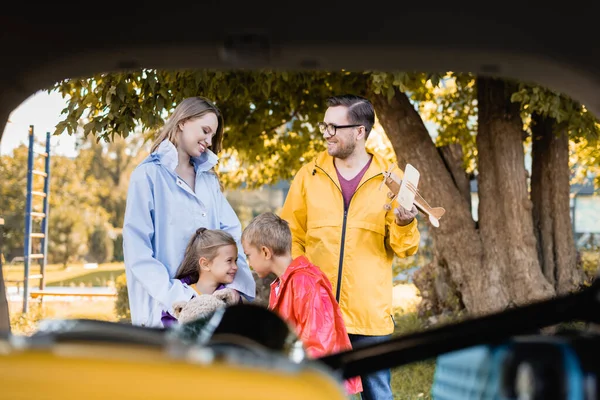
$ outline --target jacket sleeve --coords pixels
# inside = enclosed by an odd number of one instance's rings
[[[337,333],[335,323],[336,319],[335,310],[329,292],[320,284],[314,285],[314,282],[308,280],[300,275],[292,284],[294,313],[294,317],[297,322],[296,328],[308,354],[312,358],[316,358],[338,352],[338,346]]]
[[[388,211],[386,215],[386,243],[398,257],[402,258],[414,255],[418,251],[420,240],[420,233],[418,229],[418,222],[416,216],[412,222],[405,226],[400,226],[396,224],[393,209],[400,205],[395,201],[394,201],[392,210]]]
[[[288,222],[292,235],[292,257],[295,258],[305,254],[305,243],[307,228],[307,209],[305,193],[305,187],[306,167],[302,167],[294,178],[287,195],[282,209],[280,217]]]
[[[227,285],[228,288],[234,289],[242,294],[250,301],[254,300],[256,293],[256,284],[249,267],[241,243],[241,236],[242,230],[240,221],[224,194],[217,188],[219,194],[220,212],[220,228],[230,234],[236,240],[238,251],[238,270],[233,282]]]
[[[149,295],[161,304],[164,309],[172,313],[172,305],[178,301],[188,301],[194,294],[194,290],[177,279],[171,279],[166,267],[154,257],[153,241],[154,235],[154,201],[152,183],[144,168],[138,168],[132,173],[129,185],[124,219],[123,236],[124,261],[126,270],[130,272],[129,276],[133,278],[142,285]],[[129,299],[132,316],[142,307],[134,296],[130,296]],[[148,316],[139,316],[139,318],[144,319]]]

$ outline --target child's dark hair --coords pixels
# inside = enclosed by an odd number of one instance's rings
[[[190,283],[196,283],[199,279],[199,260],[202,256],[211,262],[216,256],[219,248],[224,246],[231,245],[237,246],[233,237],[228,233],[222,230],[211,230],[204,228],[198,228],[186,247],[184,258],[175,276],[177,280],[185,277],[189,277]]]
[[[246,228],[242,234],[242,238],[246,243],[259,249],[264,246],[270,249],[274,255],[279,256],[285,255],[291,253],[292,241],[292,237],[288,222],[271,212],[266,212],[255,217]]]

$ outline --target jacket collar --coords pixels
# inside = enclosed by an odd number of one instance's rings
[[[177,150],[173,143],[169,140],[164,140],[159,146],[155,152],[151,153],[147,160],[156,162],[164,166],[166,169],[175,174],[175,170],[178,164],[178,155]],[[218,163],[219,157],[209,149],[206,149],[205,152],[198,157],[192,157],[191,160],[194,166],[196,172],[202,172],[209,171]]]
[[[381,174],[389,168],[389,162],[378,154],[367,149],[367,153],[373,157],[370,165],[360,182],[359,186],[367,180]],[[327,151],[324,151],[319,153],[315,160],[315,169],[320,169],[327,173],[332,180],[341,188],[334,163],[334,158],[329,155]]]
[[[290,277],[296,272],[303,269],[309,269],[313,266],[305,256],[301,255],[294,259],[283,274],[277,278],[271,283],[271,287],[279,284],[279,294],[283,291]],[[283,296],[278,296],[276,301],[273,306],[274,308],[281,300]]]
[[[304,255],[301,255],[294,259],[293,260],[284,273],[279,279],[283,281],[288,279],[291,274],[292,276],[292,274],[300,269],[306,268],[311,266],[312,265]]]

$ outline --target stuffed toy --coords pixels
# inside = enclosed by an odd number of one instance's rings
[[[197,320],[204,320],[211,316],[218,308],[236,304],[239,300],[239,296],[233,289],[226,288],[215,291],[212,295],[206,294],[199,295],[186,302],[178,302],[173,305],[175,316],[180,324],[185,324]]]

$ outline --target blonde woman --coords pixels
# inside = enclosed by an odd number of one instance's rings
[[[173,303],[188,301],[197,293],[192,287],[175,277],[178,268],[182,262],[188,240],[199,227],[224,230],[232,236],[241,250],[241,223],[221,190],[220,182],[214,170],[217,163],[223,135],[223,120],[220,110],[210,101],[201,97],[192,97],[182,101],[164,125],[151,149],[151,153],[133,172],[130,179],[123,231],[124,256],[132,324],[149,327],[162,327],[161,316],[163,310],[174,316]],[[255,284],[244,255],[240,249],[238,256],[238,270],[234,280],[227,287],[233,289],[250,301],[255,297]]]

